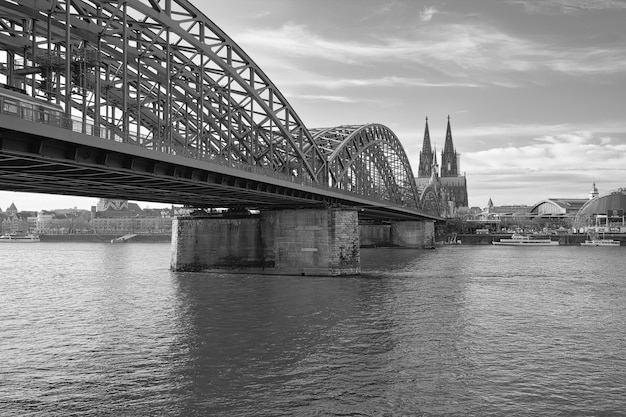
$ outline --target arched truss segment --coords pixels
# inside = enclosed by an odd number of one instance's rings
[[[326,154],[329,170],[329,180],[332,186],[375,198],[380,198],[389,202],[407,207],[418,208],[419,202],[417,189],[411,167],[404,149],[395,134],[388,127],[378,124],[369,124],[356,126],[341,126],[330,128],[312,130],[314,139],[320,149]]]
[[[419,209],[424,212],[435,215],[439,215],[441,213],[440,200],[436,188],[432,185],[428,185],[424,190],[423,188],[420,198]]]
[[[134,143],[150,148],[201,159],[221,158],[282,172],[316,183],[327,183],[326,158],[296,113],[278,89],[237,44],[187,0],[127,0],[122,2],[87,0],[58,1],[22,0],[19,4],[0,0],[0,47],[8,53],[12,68],[5,70],[3,82],[24,88],[28,94],[61,105],[66,114],[82,119],[84,125],[91,124],[92,133]]]

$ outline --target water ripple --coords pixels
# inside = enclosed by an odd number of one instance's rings
[[[416,415],[421,416],[619,416],[626,407],[626,282],[623,278],[626,258],[616,251],[591,251],[569,246],[549,249],[457,246],[428,251],[364,249],[362,277],[331,278],[171,273],[168,268],[169,245],[44,244],[3,247],[0,301],[0,414],[21,416],[216,415],[287,416],[295,415],[374,416]]]

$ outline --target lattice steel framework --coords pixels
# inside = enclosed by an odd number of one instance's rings
[[[138,145],[151,149],[203,160],[228,160],[288,175],[304,184],[319,184],[387,200],[391,203],[418,208],[418,195],[406,154],[393,132],[381,125],[347,126],[310,132],[277,88],[241,48],[192,4],[184,0],[69,1],[21,0],[0,2],[0,81],[23,90],[29,96],[58,105],[68,118],[81,118],[87,134]]]
[[[438,197],[439,191],[435,185],[430,184],[423,189],[421,193],[419,207],[423,212],[432,214],[437,215],[442,212],[440,202]]]
[[[415,207],[419,206],[417,189],[412,171],[406,154],[400,142],[394,133],[384,125],[377,124],[355,125],[312,130],[313,137],[318,146],[326,155],[329,166],[329,174],[338,188],[354,192],[361,195],[379,198],[402,206]]]

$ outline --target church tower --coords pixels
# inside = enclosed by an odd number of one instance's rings
[[[441,156],[442,163],[441,164],[441,177],[458,177],[457,154],[454,148],[452,138],[450,122],[450,116],[448,116],[448,120],[447,127],[444,149]]]
[[[444,149],[441,155],[441,165],[438,164],[437,155],[437,150],[431,146],[428,119],[426,118],[423,147],[420,156],[418,175],[415,180],[420,196],[421,209],[426,212],[446,218],[451,218],[455,216],[459,207],[468,207],[467,183],[465,175],[459,175],[459,157],[453,146],[449,115]]]
[[[599,195],[598,189],[597,189],[595,181],[594,180],[591,191],[589,193],[589,198],[590,200],[593,199]]]
[[[426,121],[424,135],[422,151],[420,152],[420,156],[418,172],[418,178],[430,178],[432,173],[433,161],[433,156],[434,154],[432,150],[430,139],[428,123],[428,117],[426,117]]]

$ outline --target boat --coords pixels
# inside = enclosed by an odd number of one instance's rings
[[[589,240],[584,240],[586,241],[579,244],[582,246],[593,246],[614,247],[619,247],[620,245],[620,241],[618,240],[606,239],[593,239]]]
[[[513,234],[511,238],[509,239],[504,238],[499,241],[493,241],[492,244],[497,245],[522,246],[548,246],[559,245],[559,242],[551,240],[549,237],[545,238],[535,238],[527,235]]]
[[[4,235],[0,236],[0,243],[31,243],[40,242],[39,236],[32,234],[19,234],[11,233],[13,234]]]
[[[591,232],[587,234],[587,239],[579,245],[583,246],[593,246],[612,247],[621,246],[620,240],[606,239],[603,232],[600,238],[600,234]]]
[[[131,233],[111,240],[112,245],[113,244],[116,243],[125,243],[131,239],[132,239],[137,236],[137,234]]]

